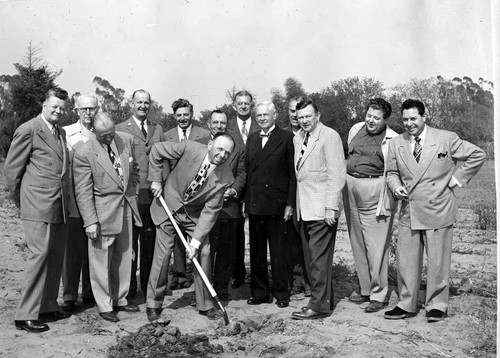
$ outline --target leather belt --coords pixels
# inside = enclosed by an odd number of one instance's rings
[[[358,173],[351,172],[347,172],[347,174],[355,178],[364,179],[368,179],[366,178],[372,179],[381,177],[384,175],[366,175]]]

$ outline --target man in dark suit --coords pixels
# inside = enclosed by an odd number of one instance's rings
[[[28,260],[25,284],[15,316],[15,325],[17,329],[36,333],[48,330],[49,326],[39,320],[50,322],[69,317],[66,313],[60,311],[57,301],[62,270],[66,236],[64,232],[69,188],[68,152],[66,146],[65,132],[58,124],[66,110],[67,92],[58,88],[48,90],[39,116],[21,125],[15,132],[5,163],[5,172],[7,184],[11,195],[20,207],[20,215],[23,222],[26,243],[32,254]]]
[[[399,301],[396,307],[383,315],[387,319],[403,319],[417,314],[417,302],[421,279],[422,262],[424,246],[427,253],[427,281],[425,307],[428,322],[438,322],[446,316],[449,297],[449,276],[451,261],[453,227],[458,209],[455,190],[468,183],[481,167],[486,157],[484,152],[476,146],[459,138],[455,133],[426,126],[425,106],[421,101],[409,99],[402,103],[401,112],[406,133],[395,137],[389,143],[387,166],[387,184],[397,200],[402,200],[399,221],[399,234],[396,251]]]
[[[187,140],[191,140],[200,142],[210,135],[210,132],[205,129],[193,125],[192,122],[194,114],[193,110],[193,106],[188,100],[180,98],[172,103],[172,107],[175,118],[177,122],[177,126],[165,132],[165,140],[170,142],[179,143]],[[175,241],[174,256],[174,266],[175,270],[173,278],[169,288],[173,290],[187,288],[190,286],[186,276],[186,251],[178,236]],[[175,160],[170,161],[170,168],[173,170],[177,163],[176,159]]]
[[[246,303],[253,305],[272,302],[272,296],[276,297],[278,307],[283,308],[289,306],[288,277],[288,246],[286,238],[287,222],[292,218],[295,205],[296,182],[293,159],[293,134],[274,125],[277,115],[274,104],[269,101],[263,101],[256,105],[255,116],[262,131],[251,133],[248,138],[245,155],[245,161],[247,173],[247,185],[245,195],[245,211],[249,216],[250,256],[251,270],[251,287],[252,295]],[[269,243],[272,277],[272,289],[269,285],[267,263],[267,247]]]
[[[116,315],[117,311],[136,312],[140,310],[136,304],[129,304],[126,298],[129,290],[132,259],[132,225],[142,226],[136,197],[140,180],[138,166],[133,154],[133,138],[129,134],[116,132],[113,120],[105,113],[97,113],[94,122],[95,136],[79,147],[74,156],[73,167],[76,200],[82,217],[86,234],[91,241],[89,248],[89,264],[91,283],[98,311],[103,319],[113,322],[120,321]]]
[[[219,214],[218,218],[209,235],[211,247],[211,259],[213,266],[213,277],[214,287],[220,300],[229,300],[228,288],[234,265],[235,252],[234,247],[235,238],[237,234],[237,225],[243,221],[239,203],[241,194],[246,181],[244,150],[241,141],[235,141],[235,147],[231,155],[223,165],[230,167],[232,174],[235,179],[233,183],[225,192],[223,206]],[[207,143],[218,133],[222,133],[226,132],[228,120],[226,114],[220,110],[213,110],[208,121],[208,126],[211,132],[211,136],[206,139]]]
[[[149,113],[151,102],[151,95],[146,91],[141,89],[134,92],[132,96],[133,104],[133,116],[126,121],[121,123],[116,126],[116,131],[128,133],[133,136],[134,144],[133,142],[134,155],[139,166],[140,183],[139,187],[138,206],[143,226],[141,227],[134,226],[133,231],[132,240],[133,256],[130,287],[128,297],[132,298],[135,296],[137,288],[137,281],[136,277],[137,269],[137,255],[140,241],[140,286],[143,293],[146,294],[148,280],[154,253],[155,235],[155,229],[151,219],[149,210],[153,197],[149,189],[149,183],[147,179],[149,162],[148,156],[153,144],[164,140],[163,133],[161,126],[152,122],[147,119]]]
[[[253,99],[252,95],[249,91],[243,90],[235,94],[233,108],[236,112],[236,117],[229,121],[227,128],[227,132],[232,136],[239,145],[245,147],[247,140],[249,134],[261,129],[251,115],[253,107]],[[234,269],[232,273],[233,280],[232,287],[237,288],[242,285],[246,277],[245,258],[245,233],[244,229],[245,219],[237,221],[237,232],[235,238],[235,256]],[[245,189],[243,187],[240,199],[240,211],[242,208]]]
[[[343,147],[340,137],[336,131],[323,125],[320,121],[320,113],[315,103],[309,98],[302,97],[296,105],[297,115],[302,131],[294,137],[295,157],[295,167],[297,179],[297,214],[302,240],[305,263],[311,289],[311,297],[307,305],[299,312],[293,312],[292,318],[305,320],[322,318],[330,315],[333,309],[332,265],[337,224],[342,208],[342,193],[345,183],[345,175],[346,171]]]
[[[71,312],[76,310],[76,302],[78,298],[78,290],[81,274],[82,294],[82,300],[85,305],[94,303],[89,274],[88,255],[88,239],[83,228],[83,223],[76,202],[72,172],[73,158],[74,154],[78,148],[90,139],[95,137],[93,125],[93,120],[99,109],[97,99],[95,94],[82,94],[77,100],[77,104],[79,119],[76,123],[64,127],[66,134],[67,146],[69,155],[70,179],[70,192],[68,204],[67,233],[67,242],[62,275],[64,304],[63,309],[67,312]]]
[[[158,197],[162,194],[177,223],[190,239],[190,256],[199,255],[200,265],[209,278],[211,273],[209,232],[212,228],[223,205],[224,195],[234,180],[230,167],[222,165],[230,156],[234,148],[234,142],[230,135],[223,133],[217,133],[207,146],[190,140],[179,143],[163,142],[155,144],[150,153],[149,178],[153,195]],[[154,259],[148,285],[146,308],[148,320],[153,321],[159,319],[167,286],[169,262],[174,245],[175,228],[158,200],[154,200],[151,209],[152,219],[157,227],[157,233]],[[198,273],[195,272],[194,281],[196,300],[196,307],[199,313],[211,319],[219,319],[219,314],[215,309],[210,295]],[[166,159],[179,161],[177,165],[167,177],[164,187],[162,185],[162,166]]]

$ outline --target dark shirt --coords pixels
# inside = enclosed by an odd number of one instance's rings
[[[385,137],[386,132],[385,130],[375,135],[368,133],[365,126],[355,135],[348,147],[347,170],[348,172],[371,176],[383,175],[384,171],[384,158],[381,148],[381,144]]]

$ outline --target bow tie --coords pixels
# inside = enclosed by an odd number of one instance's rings
[[[271,134],[271,132],[267,132],[269,133],[260,133],[260,137],[262,138],[265,137],[269,138],[269,137]]]

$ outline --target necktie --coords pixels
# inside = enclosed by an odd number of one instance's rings
[[[141,121],[141,128],[140,128],[143,135],[146,140],[147,137],[147,133],[144,126],[144,121]]]
[[[124,179],[120,161],[119,162],[119,158],[117,158],[111,148],[110,144],[107,145],[108,153],[109,157],[114,168],[120,178],[123,184]]]
[[[58,125],[53,125],[52,129],[51,131],[53,135],[57,142],[59,142],[59,130],[57,126]]]
[[[187,131],[186,129],[182,129],[183,133],[181,140],[181,142],[185,141],[187,139],[186,136],[186,131]]]
[[[202,186],[207,178],[208,174],[208,171],[210,167],[210,163],[208,163],[203,166],[200,169],[188,188],[187,189],[184,196],[184,200],[187,201],[194,197],[195,195]]]
[[[301,162],[301,160],[305,151],[307,147],[309,135],[309,132],[306,132],[302,145],[302,146],[298,161],[296,167],[297,171]]]
[[[243,120],[242,123],[243,124],[242,127],[242,132],[241,130],[243,140],[246,145],[246,141],[248,136],[248,130],[246,126],[246,120]]]
[[[421,155],[422,149],[422,147],[420,143],[421,139],[422,138],[416,137],[415,138],[415,145],[414,149],[413,154],[417,163],[418,163]]]
[[[268,140],[270,135],[270,132],[266,133],[260,133],[260,136],[262,140],[262,147],[263,149]]]

